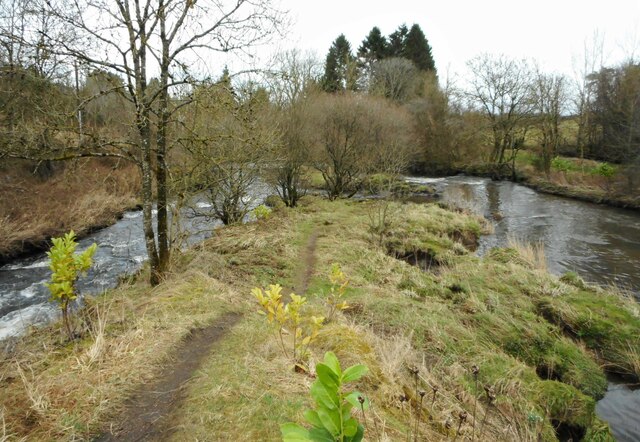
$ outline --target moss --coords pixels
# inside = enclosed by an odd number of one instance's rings
[[[558,381],[549,380],[545,380],[535,383],[532,387],[531,393],[540,408],[545,411],[546,415],[553,421],[566,425],[582,429],[585,433],[590,427],[595,418],[595,400],[579,392],[576,388]]]
[[[570,335],[583,342],[599,356],[606,365],[607,370],[628,376],[640,380],[640,336],[637,332],[640,328],[640,319],[632,314],[621,299],[613,295],[602,293],[597,294],[591,291],[579,291],[570,295],[559,298],[545,297],[537,302],[537,308],[540,314],[553,323],[559,326]]]
[[[273,195],[268,195],[265,199],[264,204],[268,207],[274,209],[280,209],[285,207],[285,204],[282,199],[279,195],[271,194]]]
[[[587,285],[584,281],[577,273],[571,271],[563,274],[559,279],[563,282],[570,285],[583,290],[587,289]]]
[[[531,266],[526,260],[522,258],[517,250],[513,248],[493,248],[487,253],[487,257],[495,261],[503,264],[507,264],[511,263],[513,264],[520,265],[527,268],[531,268]]]

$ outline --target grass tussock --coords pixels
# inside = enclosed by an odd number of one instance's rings
[[[52,237],[72,229],[81,235],[91,229],[112,224],[123,211],[136,205],[138,200],[139,182],[137,169],[131,165],[121,164],[106,160],[86,160],[76,162],[65,168],[57,171],[50,178],[42,179],[19,167],[3,171],[3,178],[0,182],[0,249],[0,261],[24,252],[40,248]]]
[[[352,387],[369,396],[373,407],[365,416],[355,415],[366,427],[367,440],[385,441],[402,440],[556,440],[556,429],[601,441],[610,437],[608,427],[596,418],[593,405],[607,387],[603,369],[624,366],[629,375],[633,372],[632,356],[640,350],[637,340],[638,319],[617,294],[581,285],[576,278],[560,280],[537,269],[521,249],[505,249],[481,259],[471,254],[465,244],[484,230],[482,219],[432,205],[399,205],[382,245],[367,232],[368,204],[308,198],[298,209],[282,211],[263,222],[220,229],[217,235],[184,254],[176,255],[167,281],[152,290],[142,282],[125,285],[90,303],[85,338],[73,344],[63,342],[51,327],[32,331],[0,365],[0,410],[4,410],[5,434],[38,440],[91,438],[108,428],[138,384],[154,378],[191,329],[210,323],[226,311],[243,312],[243,319],[220,340],[185,387],[185,398],[170,415],[171,440],[227,440],[230,433],[243,440],[279,440],[282,422],[303,422],[303,412],[312,405],[308,394],[315,366],[327,351],[333,351],[344,366],[364,362],[371,372]],[[250,293],[251,288],[277,282],[290,290],[297,282],[309,252],[315,257],[306,294],[308,314],[321,315],[327,312],[328,271],[337,262],[350,280],[345,297],[351,307],[336,314],[309,348],[308,373],[294,372],[292,361],[284,356]],[[426,271],[389,253],[389,247],[404,251],[432,249],[442,264],[437,272]],[[308,250],[311,236],[316,237],[314,250]]]

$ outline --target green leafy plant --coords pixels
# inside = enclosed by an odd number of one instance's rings
[[[613,177],[616,173],[616,168],[608,163],[606,162],[600,164],[596,167],[592,169],[591,173],[594,175],[603,176],[601,177],[609,178]]]
[[[608,163],[605,162],[600,164],[596,167],[591,170],[591,174],[605,178],[605,183],[604,188],[608,193],[611,189],[611,183],[613,178],[616,174],[617,171],[616,168]]]
[[[260,313],[266,316],[269,323],[274,325],[276,336],[284,355],[291,358],[298,367],[304,369],[304,361],[308,354],[309,345],[315,340],[324,321],[323,317],[310,316],[302,314],[303,307],[306,303],[306,298],[293,293],[289,294],[291,301],[285,304],[282,299],[282,287],[277,284],[272,284],[265,290],[258,288],[253,288],[252,293],[259,303],[261,308]],[[291,344],[287,345],[284,338],[287,334],[291,335]]]
[[[349,282],[346,276],[342,271],[338,263],[333,263],[329,277],[331,284],[330,290],[326,297],[326,301],[328,308],[327,320],[331,321],[336,311],[348,309],[351,306],[343,299],[346,292]]]
[[[75,232],[71,231],[62,237],[52,238],[52,246],[47,254],[50,260],[50,268],[52,272],[51,282],[45,284],[48,288],[50,292],[50,299],[58,303],[62,312],[63,322],[67,333],[71,341],[74,337],[70,322],[69,308],[71,303],[77,298],[77,294],[75,286],[77,280],[82,273],[86,273],[93,263],[93,256],[97,249],[97,245],[94,243],[82,253],[75,253],[78,244],[75,240]]]
[[[353,409],[359,410],[363,413],[369,409],[369,400],[358,391],[348,392],[343,391],[344,384],[356,381],[368,372],[368,368],[364,365],[355,365],[342,371],[338,360],[334,353],[326,352],[323,363],[316,364],[317,380],[311,385],[310,394],[315,403],[316,408],[312,410],[307,410],[304,414],[305,419],[311,426],[310,430],[296,423],[288,423],[281,425],[281,431],[284,442],[299,442],[303,441],[324,442],[334,441],[343,442],[358,442],[362,440],[364,435],[364,428],[352,415]]]
[[[551,166],[554,170],[565,173],[573,169],[573,165],[572,165],[571,161],[568,160],[560,157],[554,157],[551,163]]]
[[[264,205],[260,205],[253,209],[253,214],[257,220],[265,220],[269,218],[271,214],[272,210],[268,207]]]

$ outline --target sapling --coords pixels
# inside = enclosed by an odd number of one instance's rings
[[[288,423],[281,425],[281,431],[284,442],[294,442],[307,441],[318,442],[325,441],[348,442],[361,442],[364,436],[364,427],[350,414],[353,408],[360,408],[363,412],[369,409],[369,402],[365,396],[356,391],[349,393],[343,391],[344,384],[358,380],[368,372],[368,368],[364,365],[355,365],[343,371],[337,358],[332,352],[326,352],[323,363],[316,364],[317,380],[311,385],[310,394],[315,403],[316,408],[312,410],[307,410],[304,414],[305,419],[311,426],[310,430],[296,423]]]
[[[67,334],[70,340],[74,339],[73,331],[70,324],[69,309],[70,305],[77,297],[75,285],[81,273],[86,273],[93,263],[93,256],[97,249],[97,245],[94,243],[82,253],[75,253],[78,244],[75,240],[76,237],[74,232],[70,231],[62,237],[56,238],[52,238],[52,246],[47,254],[50,260],[50,268],[52,272],[51,282],[45,284],[48,288],[50,292],[50,298],[59,304],[62,313],[63,321]]]

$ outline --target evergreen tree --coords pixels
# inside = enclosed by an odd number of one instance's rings
[[[354,57],[351,50],[351,45],[342,33],[333,43],[328,52],[325,65],[325,72],[323,78],[323,89],[328,92],[334,92],[344,90],[354,90],[357,82],[357,70]]]
[[[402,56],[410,60],[415,64],[417,68],[423,71],[436,71],[435,64],[433,59],[430,46],[423,32],[418,24],[414,24],[406,35],[404,42]]]
[[[373,27],[369,34],[362,43],[358,50],[358,56],[365,59],[365,62],[370,64],[373,61],[381,60],[387,56],[388,52],[388,44],[386,39],[382,34],[378,27]]]
[[[388,54],[389,57],[404,57],[405,43],[406,38],[409,32],[405,24],[401,24],[389,37]]]

